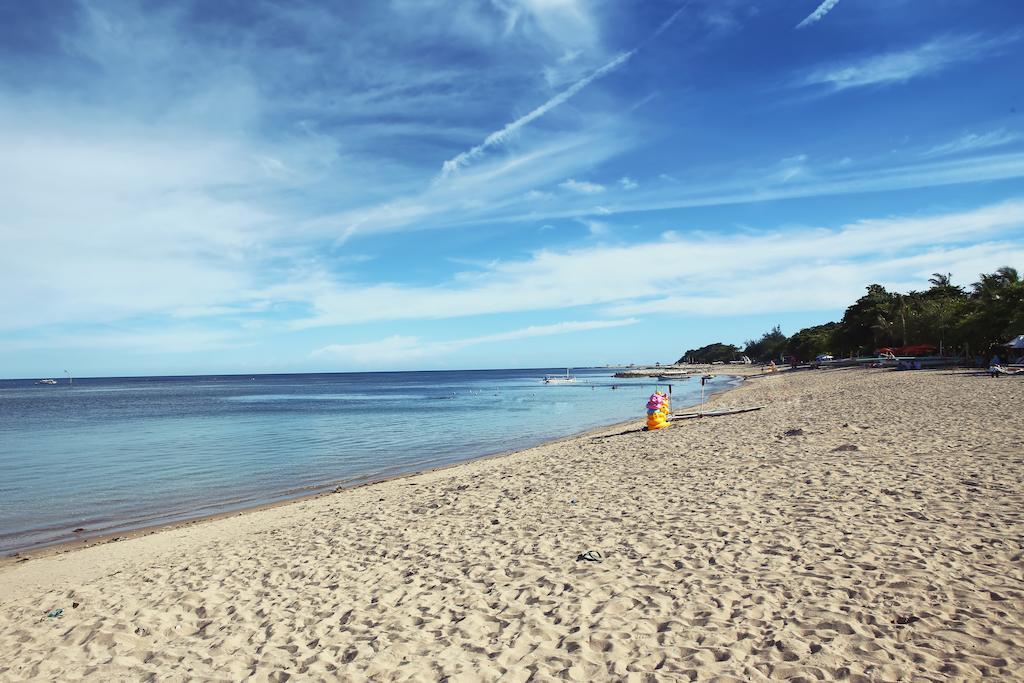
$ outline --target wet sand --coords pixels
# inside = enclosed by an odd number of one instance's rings
[[[639,432],[641,421],[495,458],[5,566],[0,575],[0,679],[234,679],[457,680],[762,680],[766,679],[927,680],[1024,676],[1024,426],[1020,418],[1024,381],[960,373],[845,370],[788,373],[752,378],[739,388],[711,400],[714,405],[767,405],[760,412],[679,422],[667,431]],[[578,559],[587,550],[600,551],[601,562]]]

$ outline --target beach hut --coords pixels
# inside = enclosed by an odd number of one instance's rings
[[[1018,335],[1013,339],[1005,344],[1003,345],[1011,349],[1024,350],[1024,335]]]
[[[1016,355],[1018,364],[1024,357],[1024,335],[1019,335],[1003,345],[1010,350],[1011,355]]]

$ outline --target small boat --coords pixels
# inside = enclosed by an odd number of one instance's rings
[[[661,375],[657,377],[658,381],[664,382],[679,381],[684,381],[692,378],[688,375]]]
[[[35,384],[40,385],[56,385],[59,383],[53,379],[41,379],[37,381],[36,380]]]
[[[565,375],[545,375],[542,381],[546,384],[561,384],[576,383],[576,378],[570,374],[570,369],[567,367]]]

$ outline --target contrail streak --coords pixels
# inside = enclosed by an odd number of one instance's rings
[[[487,136],[483,142],[443,163],[441,172],[436,181],[442,181],[483,154],[487,149],[503,143],[512,135],[526,125],[567,101],[594,81],[604,76],[627,62],[645,45],[660,35],[673,24],[692,0],[687,0],[644,41],[629,51],[622,53],[587,76],[579,80],[535,109]]]
[[[796,26],[797,29],[805,28],[819,21],[838,4],[839,0],[824,0],[815,10]]]
[[[443,163],[440,179],[444,179],[479,156],[487,149],[503,142],[514,133],[529,123],[568,100],[592,82],[608,73],[627,61],[635,54],[636,49],[621,54],[586,77],[574,83],[568,88],[525,115],[487,136],[483,142],[467,151]]]

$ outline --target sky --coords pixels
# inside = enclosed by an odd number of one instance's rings
[[[1019,0],[650,0],[644,3],[576,0],[447,0],[145,2],[0,0],[0,377],[202,374],[573,366],[674,361],[687,349],[718,341],[741,344],[778,324],[785,333],[834,319],[873,282],[902,291],[927,288],[930,274],[950,272],[962,286],[1003,265],[1024,267],[1024,15]]]

